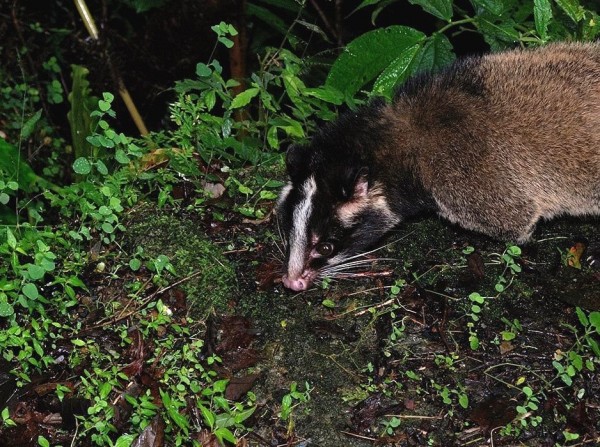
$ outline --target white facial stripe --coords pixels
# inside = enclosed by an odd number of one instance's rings
[[[279,196],[277,200],[277,207],[280,207],[287,198],[293,188],[292,184],[293,183],[289,182],[281,189]]]
[[[304,198],[298,203],[293,213],[293,217],[292,228],[290,238],[290,252],[288,264],[288,276],[292,278],[298,278],[302,273],[305,266],[305,256],[308,240],[308,223],[311,213],[317,186],[314,177],[310,176],[302,186]]]

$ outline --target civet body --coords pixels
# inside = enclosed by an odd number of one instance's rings
[[[519,243],[529,240],[538,221],[560,215],[600,215],[600,44],[551,44],[535,50],[518,50],[460,59],[440,73],[421,75],[410,80],[398,91],[391,104],[378,99],[356,111],[344,114],[318,131],[307,145],[290,147],[286,155],[290,182],[281,192],[278,202],[278,212],[287,243],[286,273],[282,280],[286,287],[298,291],[308,288],[316,278],[356,265],[357,256],[374,246],[384,235],[408,217],[431,211],[456,224],[494,237]]]

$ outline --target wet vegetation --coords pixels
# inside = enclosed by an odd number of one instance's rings
[[[368,270],[329,279],[298,295],[281,288],[283,254],[272,206],[284,181],[284,149],[290,142],[306,140],[319,124],[375,96],[387,96],[412,73],[442,68],[461,53],[542,44],[554,40],[593,40],[600,32],[600,19],[593,2],[573,0],[447,0],[335,2],[239,1],[224,4],[139,0],[107,0],[89,15],[100,23],[98,37],[70,3],[2,2],[0,32],[3,38],[0,97],[0,446],[327,446],[591,446],[600,444],[600,280],[596,259],[600,221],[570,219],[543,223],[530,243],[520,247],[467,232],[429,215],[402,225],[373,255]],[[137,102],[140,116],[123,104],[128,91]]]

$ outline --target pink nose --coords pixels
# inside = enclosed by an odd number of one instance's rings
[[[296,291],[302,291],[307,289],[308,285],[308,281],[305,279],[301,278],[295,279],[291,279],[286,275],[285,274],[282,278],[283,285],[287,288]]]

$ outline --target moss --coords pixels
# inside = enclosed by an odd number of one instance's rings
[[[219,312],[226,310],[228,302],[236,293],[238,289],[234,267],[224,256],[221,248],[211,242],[201,231],[199,225],[188,217],[168,214],[148,205],[133,216],[128,224],[128,244],[133,248],[140,246],[151,259],[162,254],[169,258],[180,278],[185,278],[199,272],[199,274],[182,283],[180,287],[186,294],[191,311],[198,316],[204,315],[213,308]]]

